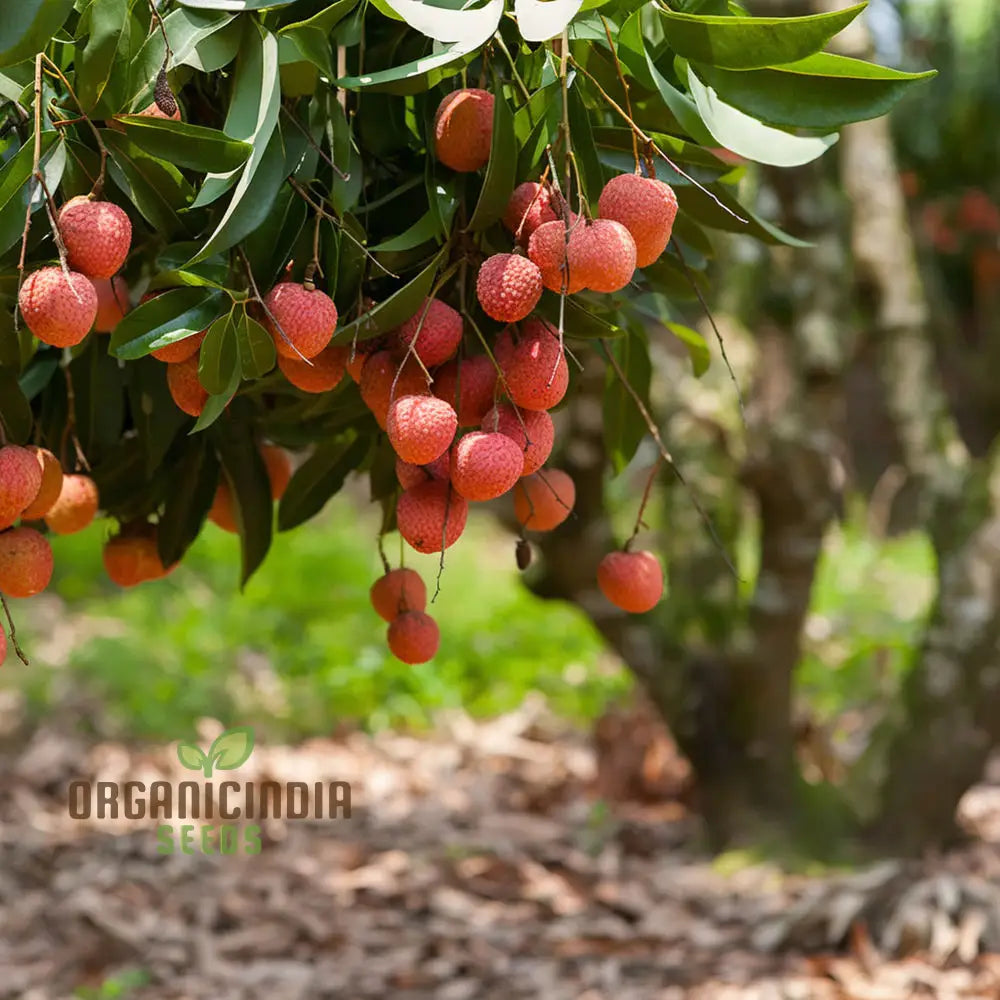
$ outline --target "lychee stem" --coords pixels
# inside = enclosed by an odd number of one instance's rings
[[[237,246],[236,250],[242,261],[251,289],[253,298],[261,307],[282,338],[295,352],[302,361],[311,366],[313,362],[304,356],[298,348],[287,335],[282,326],[268,306],[261,295],[252,272],[252,267],[242,247]]]
[[[15,624],[5,597],[1,592],[0,595],[0,605],[2,605],[9,627],[9,637],[15,653],[25,666],[31,666],[30,661],[18,643]]]
[[[629,117],[633,118],[633,112],[630,100],[629,87],[622,70],[608,22],[603,14],[599,14],[606,36],[618,76],[622,87],[625,105]],[[640,172],[640,162],[638,146],[638,139],[634,128],[631,133],[636,174]]]
[[[658,473],[663,457],[658,455],[656,461],[650,471],[643,494],[636,520],[632,533],[623,546],[623,551],[628,552],[641,529],[646,526],[643,519],[651,494],[652,487]]]

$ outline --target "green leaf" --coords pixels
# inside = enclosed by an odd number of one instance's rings
[[[32,57],[38,52],[43,51],[51,39],[59,30],[72,10],[74,0],[19,0],[13,3],[5,3],[0,21],[0,66],[8,66]]]
[[[160,467],[171,446],[181,429],[187,425],[188,417],[176,406],[170,394],[166,379],[166,365],[152,357],[145,357],[127,365],[129,406],[132,419],[142,446],[145,457],[145,473],[148,478]]]
[[[342,488],[348,474],[359,466],[369,451],[369,442],[367,438],[357,438],[353,440],[327,442],[319,445],[314,453],[294,474],[279,504],[278,523],[279,531],[287,531],[310,519],[321,510],[328,500]]]
[[[226,731],[216,738],[209,751],[209,756],[213,761],[216,768],[223,770],[232,770],[238,768],[248,760],[254,747],[254,734],[252,729],[248,727],[238,727]]]
[[[33,166],[33,142],[28,142],[0,168],[0,253],[4,253],[18,242],[22,235],[29,196],[28,184]],[[41,134],[43,154],[48,154],[57,138],[56,132],[46,131]],[[32,212],[36,211],[42,204],[41,198],[36,198]]]
[[[514,118],[503,90],[495,77],[494,91],[495,95],[490,155],[485,177],[478,201],[467,228],[472,232],[480,232],[502,218],[515,185],[518,150],[514,126]]]
[[[474,58],[474,50],[463,43],[453,43],[436,52],[399,66],[362,75],[341,78],[332,82],[333,86],[351,90],[367,89],[399,95],[409,95],[423,93],[433,88],[443,80],[456,74]]]
[[[514,0],[514,12],[521,35],[527,42],[543,42],[560,35],[581,8],[583,0]]]
[[[276,361],[276,350],[273,338],[263,326],[244,312],[237,325],[237,334],[239,355],[242,377],[249,380],[262,377],[274,368]]]
[[[180,743],[177,748],[177,752],[178,758],[183,767],[187,769],[201,771],[208,761],[207,757],[200,748],[193,744]]]
[[[355,339],[366,340],[397,327],[415,314],[429,293],[436,274],[444,258],[445,250],[441,250],[417,276],[388,298],[335,334],[334,342],[338,344],[350,343]]]
[[[564,311],[564,336],[575,339],[616,338],[622,336],[625,331],[610,319],[603,317],[573,296],[566,296]],[[560,312],[560,297],[557,293],[545,290],[536,310],[553,325],[558,325]]]
[[[183,457],[175,467],[170,489],[167,494],[163,510],[158,522],[157,541],[159,554],[164,566],[172,566],[179,562],[198,536],[214,500],[219,478],[218,460],[206,436],[186,439]]]
[[[306,222],[307,209],[305,203],[290,186],[282,186],[266,218],[243,242],[242,246],[250,263],[258,285],[263,289],[270,288],[278,279]]]
[[[251,152],[251,144],[230,138],[218,130],[188,123],[137,115],[129,115],[116,118],[123,125],[129,139],[152,156],[166,160],[177,166],[200,171],[226,172],[237,168],[246,162]]]
[[[418,247],[432,240],[438,240],[440,233],[440,224],[437,212],[433,209],[429,209],[418,220],[401,233],[369,249],[372,253],[387,252],[400,252]]]
[[[685,325],[674,322],[665,322],[666,328],[683,343],[688,350],[691,359],[693,371],[696,377],[701,377],[709,367],[711,359],[709,347],[703,336],[695,330]]]
[[[590,204],[595,206],[604,186],[604,175],[598,155],[589,114],[580,89],[582,82],[578,76],[568,93],[569,119],[573,148],[580,172],[584,194]]]
[[[90,32],[86,44],[74,59],[76,92],[83,110],[89,113],[98,105],[111,78],[113,69],[123,60],[123,55],[128,52],[131,27],[128,0],[92,0],[86,11],[85,20]]]
[[[836,34],[854,20],[867,4],[863,3],[840,11],[797,17],[754,17],[704,16],[673,12],[661,6],[655,8],[660,17],[667,41],[674,52],[684,58],[731,69],[753,69],[796,61],[817,52]]]
[[[30,404],[19,383],[16,371],[10,368],[0,367],[0,421],[9,441],[18,444],[25,444],[29,441],[33,426],[33,418]]]
[[[617,475],[621,473],[631,460],[648,429],[632,395],[610,363],[607,371],[603,410],[603,420],[606,447]],[[611,349],[630,386],[648,409],[652,369],[645,332],[639,327],[630,328],[628,335],[611,344]]]
[[[678,186],[675,190],[678,198],[680,212],[689,214],[702,225],[723,231],[750,236],[772,244],[777,243],[800,248],[812,247],[811,243],[795,238],[757,215],[739,202],[725,186],[719,183],[705,185],[705,191],[693,185]]]
[[[693,70],[689,69],[688,84],[705,126],[720,145],[755,162],[783,167],[800,166],[815,160],[837,141],[838,136],[834,134],[818,137],[794,135],[766,125],[721,100],[713,89],[702,83]]]
[[[334,76],[334,69],[331,59],[330,33],[339,22],[357,6],[358,0],[339,0],[306,20],[294,22],[281,28],[278,33],[280,37],[292,40],[304,57],[315,65],[328,77]]]
[[[233,371],[231,380],[221,393],[210,394],[201,413],[188,434],[195,435],[210,427],[225,413],[239,388],[241,380],[241,369],[237,366]]]
[[[182,6],[202,10],[226,11],[235,12],[252,11],[264,9],[276,9],[292,5],[298,0],[179,0]]]
[[[437,42],[465,44],[466,51],[479,48],[496,32],[504,7],[504,0],[490,0],[481,7],[472,7],[461,0],[451,4],[436,5],[418,0],[382,0],[388,8],[394,11],[411,27]]]
[[[215,395],[225,393],[240,365],[236,325],[231,311],[224,316],[220,317],[209,326],[200,350],[199,361],[199,381],[210,394]]]
[[[110,354],[124,360],[133,360],[147,354],[152,350],[177,342],[204,330],[232,306],[228,296],[218,290],[200,287],[185,287],[167,291],[141,304],[125,316],[116,326],[111,336]]]
[[[702,64],[692,65],[699,78],[729,104],[756,118],[774,125],[829,130],[836,129],[853,122],[878,117],[887,113],[913,84],[934,77],[935,71],[908,73],[837,55],[819,53],[796,62],[754,71],[732,71]]]
[[[125,397],[123,391],[124,373],[118,362],[107,353],[107,338],[91,336],[69,366],[74,390],[75,432],[84,452],[91,462],[100,462],[104,456],[120,439],[125,423]]]

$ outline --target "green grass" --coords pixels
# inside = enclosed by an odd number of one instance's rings
[[[571,605],[538,600],[519,582],[512,543],[487,516],[472,519],[461,544],[448,551],[440,597],[430,609],[441,627],[440,654],[429,664],[406,667],[387,653],[384,624],[370,608],[367,590],[382,570],[375,549],[376,522],[344,497],[337,499],[319,521],[277,538],[268,559],[241,596],[238,590],[238,541],[210,524],[178,570],[168,579],[127,591],[117,590],[104,576],[99,555],[106,525],[54,541],[57,570],[52,589],[66,601],[71,614],[87,615],[87,632],[101,634],[81,640],[68,656],[71,680],[108,713],[100,728],[124,735],[155,740],[189,738],[201,716],[252,724],[274,737],[292,738],[329,732],[340,720],[358,721],[370,727],[427,725],[438,710],[462,707],[475,714],[494,714],[516,707],[530,691],[541,691],[559,714],[582,720],[598,714],[608,699],[628,688],[628,679],[605,655],[600,638],[583,613]],[[9,682],[26,685],[32,706],[40,713],[50,701],[57,673],[36,663],[30,671],[15,671]],[[407,563],[421,572],[432,594],[438,558],[408,555]],[[28,618],[22,636],[32,645]]]

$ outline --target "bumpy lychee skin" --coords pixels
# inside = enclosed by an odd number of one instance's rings
[[[36,530],[23,526],[0,533],[0,594],[12,598],[27,598],[35,596],[46,588],[51,580],[54,564],[52,549],[46,538]]]
[[[93,284],[81,273],[70,271],[68,280],[60,267],[47,267],[32,273],[25,279],[18,296],[19,307],[26,326],[41,341],[54,347],[71,347],[80,343],[92,329],[97,314],[98,300]]]
[[[390,351],[380,351],[370,356],[364,366],[359,386],[362,399],[371,411],[382,430],[386,429],[389,410],[392,401],[408,395],[427,395],[429,391],[427,380],[415,359],[409,358],[402,367]]]
[[[94,323],[94,333],[110,333],[121,320],[129,309],[129,288],[124,279],[119,276],[109,279],[97,279],[92,282],[96,292],[98,305],[96,317]]]
[[[488,412],[482,422],[482,430],[501,433],[512,439],[523,454],[523,477],[537,471],[550,456],[554,442],[554,423],[546,411],[520,410],[507,403],[501,403]]]
[[[450,471],[451,461],[450,450],[446,450],[441,456],[432,462],[425,465],[417,465],[405,462],[397,457],[395,468],[397,479],[404,490],[408,490],[414,486],[432,480],[448,481],[450,477]]]
[[[403,662],[409,664],[420,664],[430,661],[437,653],[440,642],[439,628],[433,618],[421,611],[407,611],[395,618],[390,624],[387,631],[387,641],[392,654]]]
[[[435,396],[448,402],[456,408],[459,425],[465,427],[478,425],[494,402],[497,383],[497,370],[490,358],[484,354],[464,359],[460,362],[452,361],[442,366],[435,374],[432,390]]]
[[[574,233],[574,245],[571,249],[571,267],[588,288],[599,293],[612,293],[624,288],[632,279],[636,265],[636,246],[627,228],[620,223],[609,219],[598,219],[590,225],[580,230],[578,238]]]
[[[132,229],[128,216],[122,208],[110,202],[91,199],[85,196],[70,198],[58,215],[58,226],[66,248],[69,266],[90,278],[110,278],[120,269],[128,255],[131,243]]]
[[[398,332],[403,346],[408,348],[416,336],[414,351],[426,367],[433,367],[444,363],[453,357],[461,342],[463,334],[463,324],[461,315],[449,305],[438,300],[431,300],[429,305],[425,302],[414,316],[401,325]]]
[[[515,517],[526,529],[534,531],[549,531],[563,523],[572,511],[576,498],[574,482],[568,474],[559,469],[544,469],[519,481],[513,490]]]
[[[480,431],[474,431],[463,436],[452,450],[451,480],[454,487],[466,500],[483,502],[494,499],[509,491],[522,475],[524,462],[523,453],[517,444],[505,434]]]
[[[0,529],[8,527],[16,521],[37,496],[42,485],[43,475],[39,461],[31,450],[13,445],[0,448]]]
[[[337,309],[332,299],[319,289],[308,290],[301,284],[293,282],[280,282],[264,297],[267,308],[280,325],[282,332],[275,328],[268,317],[266,324],[273,337],[278,354],[292,359],[313,358],[327,347],[334,333],[338,317]]]
[[[456,91],[446,96],[440,104],[436,112],[433,126],[436,156],[441,162],[457,172],[470,172],[478,170],[488,162],[491,145],[494,96],[485,90],[470,88]]]
[[[519,185],[512,194],[503,218],[503,224],[518,240],[522,246],[527,247],[530,237],[541,224],[557,220],[548,188],[536,182],[527,182]]]
[[[186,361],[198,354],[207,333],[206,330],[161,348],[151,351],[151,355],[158,360],[170,364],[176,364]]]
[[[40,488],[34,499],[21,513],[22,520],[36,520],[45,516],[60,497],[64,478],[62,468],[57,458],[51,451],[32,446],[29,450],[34,454],[42,475]],[[0,481],[4,478],[0,472]]]
[[[668,245],[678,208],[677,198],[672,188],[663,182],[635,174],[624,174],[613,178],[604,188],[599,199],[598,208],[601,218],[614,220],[625,226],[632,236],[636,247],[636,266],[642,268],[658,259]]]
[[[654,554],[647,551],[630,552],[611,552],[602,559],[597,571],[597,580],[602,593],[612,604],[630,613],[643,613],[652,609],[661,598],[664,585],[662,567]]]
[[[539,302],[543,289],[542,273],[538,266],[526,257],[513,254],[496,254],[487,259],[481,267],[477,279],[477,297],[484,311],[492,318],[501,322],[517,322],[527,317]]]
[[[427,600],[427,592],[424,582],[418,573],[411,569],[401,567],[391,570],[377,580],[370,589],[370,600],[375,611],[383,620],[390,622],[403,613],[411,611],[425,611]]]
[[[497,342],[496,356],[503,372],[505,384],[512,401],[521,408],[531,410],[546,410],[558,404],[566,393],[569,380],[568,365],[559,344],[558,335],[548,326],[540,322],[525,323],[520,339],[502,338]]]
[[[196,355],[182,362],[167,364],[167,380],[169,391],[178,408],[190,416],[197,417],[202,413],[209,394],[200,383],[198,376],[199,359]]]
[[[45,522],[52,532],[59,535],[69,535],[83,530],[91,524],[95,518],[99,507],[98,489],[93,479],[85,475],[69,475],[63,477],[59,497],[45,516]]]
[[[278,366],[289,382],[294,386],[307,393],[318,394],[330,391],[339,385],[345,374],[350,348],[331,344],[308,363],[297,358],[290,358],[279,355]]]
[[[439,458],[450,447],[458,425],[457,413],[450,404],[434,396],[424,395],[401,396],[391,404],[387,419],[387,431],[390,442],[397,454],[403,461],[416,465],[425,465]]]
[[[453,490],[449,482],[429,481],[407,490],[400,496],[397,507],[397,523],[401,536],[416,550],[423,553],[433,553],[449,547],[460,537],[465,527],[468,511],[467,501]]]
[[[532,234],[528,242],[528,257],[540,268],[544,287],[555,292],[562,292],[564,281],[566,294],[574,294],[584,288],[586,284],[578,277],[576,262],[579,234],[585,229],[582,222],[572,222],[568,230],[563,220],[542,223]],[[568,256],[569,263],[565,271],[563,266]]]

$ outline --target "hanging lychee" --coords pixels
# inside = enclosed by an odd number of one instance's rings
[[[597,580],[603,594],[611,603],[624,610],[633,613],[643,613],[652,609],[659,601],[663,592],[663,573],[661,565],[653,553],[646,551],[620,551],[607,554],[598,566]]]
[[[67,252],[67,261],[71,268],[90,278],[111,278],[123,265],[130,251],[132,232],[131,222],[125,211],[113,203],[84,196],[71,198],[63,207],[58,215],[58,228]]]
[[[445,165],[458,172],[473,172],[488,163],[491,147],[494,96],[483,89],[469,88],[455,91],[445,97],[440,104],[434,117],[433,130],[436,156]]]
[[[67,277],[59,266],[52,266],[35,271],[25,279],[18,296],[20,312],[28,329],[41,341],[55,347],[72,347],[82,342],[94,325],[98,307],[97,294],[92,283],[81,273],[70,271]]]
[[[516,254],[497,254],[488,258],[481,267],[477,279],[477,297],[482,308],[491,318],[501,322],[517,322],[527,317],[537,305],[543,290],[542,272],[537,265],[527,258]]]
[[[266,317],[265,325],[271,334],[278,354],[291,359],[313,358],[327,347],[334,333],[338,317],[337,309],[332,299],[323,291],[294,282],[280,282],[265,296],[264,303],[270,315]]]
[[[526,529],[534,531],[549,531],[563,523],[572,511],[575,501],[575,485],[569,474],[557,469],[542,469],[532,475],[524,477],[515,486],[513,490],[515,517]]]
[[[605,186],[599,198],[598,208],[601,218],[614,220],[625,226],[633,237],[636,249],[636,266],[642,268],[658,259],[665,249],[670,239],[678,208],[677,198],[672,188],[663,182],[636,174],[622,174],[611,179]]]

